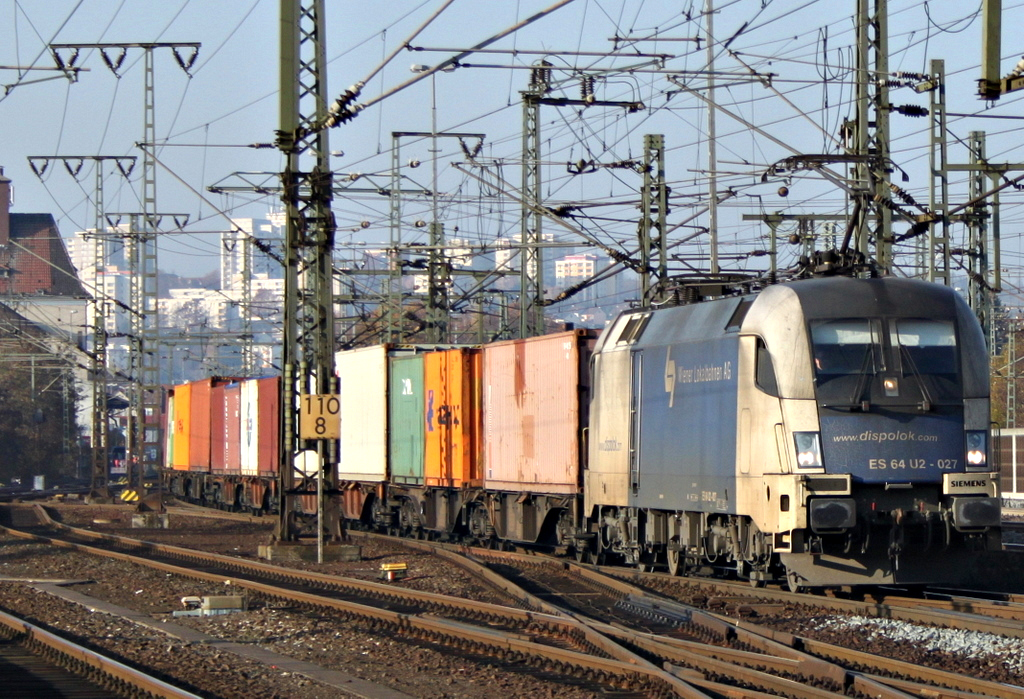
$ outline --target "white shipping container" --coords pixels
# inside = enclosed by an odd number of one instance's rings
[[[342,480],[383,481],[387,479],[388,447],[387,395],[388,391],[388,347],[384,345],[338,352],[334,358],[339,379],[341,434],[339,449],[338,479]]]
[[[258,382],[254,380],[246,380],[241,383],[240,392],[241,433],[240,454],[240,470],[243,475],[258,475],[259,467],[259,429]]]

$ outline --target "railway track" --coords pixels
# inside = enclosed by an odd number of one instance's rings
[[[696,587],[708,607],[737,616],[759,617],[784,604],[814,604],[840,613],[903,619],[962,627],[966,619],[991,633],[993,623],[1003,623],[1006,635],[1020,635],[1021,624],[1012,614],[982,616],[984,610],[1006,611],[1006,601],[978,604],[967,613],[963,599],[871,603],[805,595],[720,582],[695,582],[663,575],[599,569],[542,557],[402,539],[403,546],[447,557],[502,592],[510,606],[481,605],[468,600],[397,590],[393,587],[334,578],[235,559],[217,560],[215,570],[208,555],[62,527],[64,545],[94,547],[107,540],[108,555],[125,556],[132,550],[150,557],[148,565],[186,567],[182,574],[224,576],[269,598],[299,602],[317,609],[371,619],[386,633],[407,633],[477,654],[487,646],[515,656],[570,676],[596,679],[603,686],[628,687],[644,696],[749,696],[756,691],[798,697],[840,696],[853,692],[876,697],[961,696],[958,692],[1004,697],[1024,697],[1024,689],[965,677],[802,638],[665,599],[667,584]],[[434,621],[445,618],[444,632]]]
[[[982,680],[778,632],[752,622],[701,611],[648,593],[645,589],[591,567],[547,561],[539,557],[480,550],[473,553],[531,591],[574,614],[589,616],[592,628],[642,650],[696,684],[718,694],[734,678],[740,689],[799,696],[825,696],[829,693],[845,694],[852,691],[875,697],[936,696],[957,696],[961,692],[998,697],[1024,697],[1024,689]],[[953,617],[944,610],[917,610],[826,598],[813,598],[813,603],[837,612],[903,616],[922,623],[941,623],[961,628],[964,615]],[[806,604],[809,596],[789,592],[754,590],[760,595],[726,598],[719,593],[719,605],[763,611],[784,601]],[[1021,624],[986,617],[973,623],[992,633],[994,628],[1012,630],[1017,636],[1024,631]],[[637,573],[635,577],[671,577]],[[701,684],[711,681],[715,686]]]
[[[1003,635],[1013,638],[1024,638],[1024,595],[943,589],[934,589],[909,595],[898,589],[875,588],[872,593],[873,601],[834,596],[812,595],[771,588],[752,588],[744,583],[719,580],[684,579],[658,573],[643,573],[616,568],[602,568],[608,575],[673,599],[700,600],[702,605],[735,616],[760,616],[773,607],[788,605],[810,605],[831,613],[901,621]]]
[[[125,697],[161,697],[185,699],[198,696],[185,691],[43,629],[8,613],[0,612],[0,675],[6,695],[20,697],[36,696],[57,697],[73,697],[77,699],[106,699],[112,696]]]
[[[46,521],[46,533],[24,524],[26,513],[19,514],[20,529],[12,525],[5,531],[18,537],[144,565],[169,573],[221,583],[228,577],[234,586],[278,603],[295,605],[367,624],[384,636],[400,635],[443,646],[465,654],[489,656],[511,664],[532,666],[540,673],[559,675],[592,685],[595,691],[622,690],[637,692],[637,696],[704,696],[676,677],[568,617],[396,588],[388,585],[334,577],[223,556],[89,532]],[[543,601],[521,597],[522,605],[544,608]],[[45,517],[42,508],[33,507],[36,516]]]

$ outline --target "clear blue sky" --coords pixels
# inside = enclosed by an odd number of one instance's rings
[[[240,147],[272,141],[277,122],[278,1],[274,0],[0,0],[0,83],[12,87],[0,101],[0,164],[15,184],[15,212],[53,212],[64,235],[93,225],[93,174],[84,169],[78,180],[56,167],[41,182],[27,165],[29,155],[139,155],[142,126],[142,51],[130,51],[117,79],[96,52],[83,52],[78,64],[87,69],[74,84],[47,71],[16,71],[15,66],[53,67],[47,43],[126,42],[202,42],[190,79],[166,49],[156,52],[157,137],[161,144],[158,192],[160,211],[189,213],[191,235],[167,235],[161,246],[161,268],[196,274],[216,267],[217,244],[210,232],[224,227],[222,218],[187,189],[203,190],[239,171],[280,171],[278,152]],[[730,111],[759,127],[783,146],[720,112],[717,119],[719,188],[734,187],[737,195],[722,211],[722,249],[738,256],[764,246],[763,229],[739,216],[762,211],[840,212],[845,204],[837,191],[810,177],[796,178],[785,201],[776,196],[778,184],[758,185],[764,167],[793,152],[816,153],[831,150],[841,120],[853,116],[851,84],[854,0],[719,0],[714,22],[719,77],[716,99]],[[674,55],[666,66],[679,72],[704,70],[708,55],[691,40],[704,35],[703,2],[578,0],[493,47],[524,52],[478,54],[464,60],[474,66],[428,79],[360,114],[353,122],[331,132],[334,168],[370,184],[387,183],[392,131],[429,131],[433,83],[439,129],[486,133],[482,157],[489,172],[518,187],[522,115],[518,92],[528,84],[528,66],[546,51],[557,68],[617,68],[642,65],[646,59],[621,56],[612,60],[563,53],[611,50],[614,36],[658,36],[659,40],[633,44],[633,51]],[[659,74],[638,72],[599,79],[595,93],[600,100],[642,100],[646,108],[632,115],[619,108],[544,108],[545,197],[552,202],[636,197],[638,175],[622,168],[601,167],[587,176],[568,173],[565,163],[583,160],[604,166],[641,156],[644,133],[664,133],[669,151],[668,177],[678,201],[669,220],[681,237],[697,233],[685,254],[707,254],[707,241],[700,233],[708,170],[704,105]],[[919,72],[935,57],[946,60],[948,111],[973,114],[986,108],[974,95],[981,49],[979,2],[890,1],[890,69]],[[366,75],[439,7],[443,1],[396,0],[384,3],[327,2],[328,85],[332,96]],[[444,138],[439,147],[440,216],[449,232],[485,239],[518,231],[517,206],[486,196],[494,191],[449,166],[463,157],[457,140]],[[427,47],[464,50],[551,4],[553,0],[458,0],[412,43]],[[387,201],[376,195],[356,195],[335,201],[341,245],[387,240]],[[894,117],[893,158],[911,177],[903,186],[927,201],[927,120]],[[990,160],[1024,162],[1018,121],[951,118],[952,141],[986,129]],[[626,205],[588,211],[589,220],[575,223],[607,245],[626,248],[635,230],[636,209]],[[437,64],[451,52],[401,52],[364,90],[365,101],[410,78],[410,64]],[[262,216],[277,204],[273,197],[206,195],[212,204],[236,216]],[[1008,242],[1005,266],[1019,267],[1020,193],[1005,192],[1003,228]],[[107,211],[138,211],[137,186],[111,174],[105,190]],[[430,142],[403,141],[403,161],[421,160],[421,168],[403,170],[412,183],[430,186]],[[1007,73],[1024,50],[1010,29],[1002,42]],[[1022,116],[1020,97],[1010,96],[988,110],[991,115]],[[431,218],[431,201],[409,200],[408,221]],[[1021,27],[1022,3],[1004,1],[1005,27]],[[773,90],[741,77],[747,66],[773,75]],[[927,98],[906,89],[893,93],[893,103],[927,105]],[[561,69],[565,97],[579,97],[578,81]],[[949,159],[964,162],[967,152],[955,145]],[[704,77],[688,77],[683,83],[701,89]],[[967,190],[954,182],[954,200]]]

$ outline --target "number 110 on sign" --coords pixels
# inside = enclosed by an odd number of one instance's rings
[[[308,394],[300,396],[299,433],[300,439],[340,439],[340,401],[338,395],[326,394]]]

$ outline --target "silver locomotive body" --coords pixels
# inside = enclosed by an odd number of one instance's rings
[[[612,557],[643,566],[667,566],[674,574],[697,569],[762,581],[786,577],[792,587],[963,581],[975,551],[999,546],[998,478],[989,464],[989,400],[987,352],[979,326],[963,300],[951,289],[915,280],[829,278],[772,286],[755,296],[726,298],[694,305],[624,313],[606,331],[595,351],[587,468],[584,473],[584,518],[576,548],[584,554]]]

